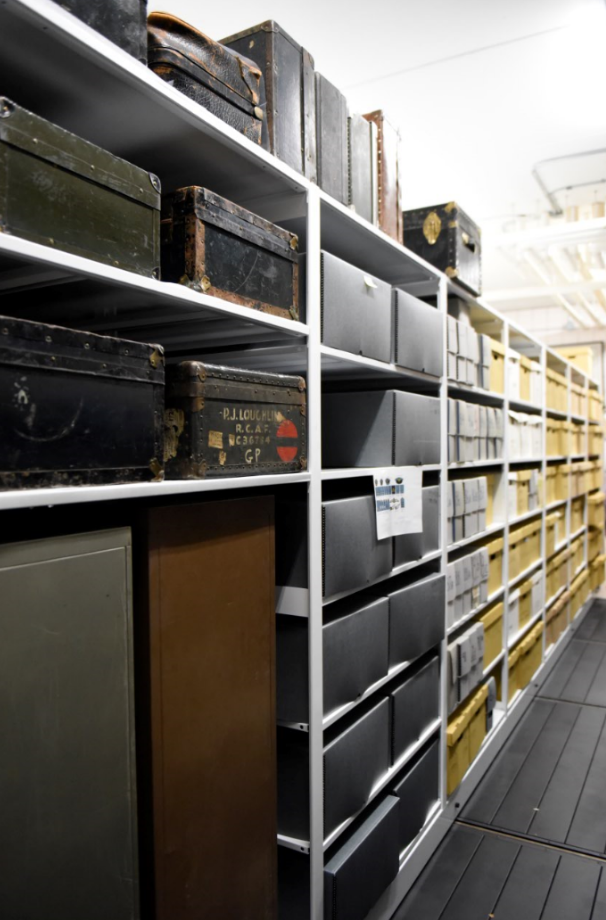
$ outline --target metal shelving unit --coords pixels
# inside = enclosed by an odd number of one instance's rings
[[[504,409],[506,426],[509,409],[540,414],[543,421],[543,452],[539,462],[544,477],[548,462],[571,462],[569,457],[545,458],[545,421],[548,417],[589,421],[540,406],[509,398],[505,367],[505,396],[323,346],[320,319],[320,252],[322,248],[415,295],[435,297],[445,330],[449,294],[465,299],[477,314],[483,331],[493,334],[498,329],[507,348],[527,342],[545,371],[551,359],[573,374],[571,366],[530,336],[280,162],[191,101],[139,63],[50,0],[4,0],[0,6],[0,71],[4,93],[39,114],[158,175],[165,189],[200,183],[299,234],[306,259],[307,302],[303,322],[294,322],[253,311],[179,286],[144,277],[0,233],[0,290],[6,313],[100,331],[108,330],[164,345],[169,357],[195,355],[229,365],[306,374],[308,398],[308,469],[298,474],[230,478],[197,482],[172,481],[127,485],[47,489],[0,493],[0,510],[170,496],[300,484],[307,493],[309,580],[305,603],[309,654],[309,721],[284,726],[309,734],[310,840],[279,836],[277,844],[298,852],[305,859],[310,882],[309,920],[324,920],[324,852],[348,829],[354,815],[325,840],[323,824],[323,733],[413,664],[404,661],[350,704],[324,716],[323,693],[322,630],[326,605],[357,592],[322,598],[322,484],[373,476],[370,469],[323,470],[321,456],[321,407],[323,387],[351,383],[429,391],[441,400],[441,463],[423,468],[441,484],[441,548],[376,580],[369,588],[430,563],[444,575],[450,555],[498,534],[505,538],[503,587],[447,631],[450,637],[498,600],[504,600],[503,651],[487,668],[484,677],[501,667],[503,700],[507,700],[508,535],[511,525],[541,516],[544,547],[546,511],[565,505],[569,522],[571,498],[509,520],[505,500],[500,520],[484,532],[448,545],[445,484],[451,472],[493,470],[505,488],[510,467],[534,462],[510,458],[506,428],[503,459],[473,463],[447,464],[446,400],[450,396]],[[441,795],[418,838],[402,853],[398,876],[369,914],[368,920],[388,920],[446,831],[532,698],[533,686],[495,711],[493,727],[455,796],[446,797],[446,637],[441,644],[441,715],[375,786],[370,801],[380,794],[430,737],[441,734]],[[578,617],[543,662],[542,672],[553,665],[579,621]],[[517,639],[545,614],[543,610],[519,631]],[[540,561],[514,580],[513,584],[542,567]]]

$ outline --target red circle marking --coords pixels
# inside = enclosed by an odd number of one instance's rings
[[[281,438],[298,439],[298,432],[296,427],[291,420],[286,419],[282,421],[277,430],[277,437]],[[278,446],[277,451],[278,455],[283,462],[291,462],[296,458],[298,451],[298,445],[293,446]]]

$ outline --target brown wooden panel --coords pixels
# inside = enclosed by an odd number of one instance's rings
[[[156,919],[164,920],[272,920],[276,915],[276,821],[274,557],[273,498],[256,498],[152,509],[149,513],[149,579],[151,726]]]

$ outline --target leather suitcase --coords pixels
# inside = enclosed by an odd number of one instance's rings
[[[443,350],[444,328],[442,314],[434,307],[403,291],[394,289],[394,340],[395,348],[394,363],[401,367],[440,377],[443,373]]]
[[[3,408],[2,436],[0,440],[0,488],[7,489],[157,480],[163,478],[164,358],[161,346],[147,345],[8,317],[0,317],[0,398]]]
[[[474,294],[479,296],[482,290],[481,230],[455,202],[443,204],[403,212],[405,246]]]
[[[440,486],[424,486],[422,498],[423,532],[396,536],[394,540],[394,566],[397,567],[418,560],[440,548],[441,541],[440,522]]]
[[[378,804],[340,847],[324,867],[324,895],[326,920],[364,920],[373,906],[398,873],[399,865],[398,832],[399,800],[393,796],[388,796]]]
[[[348,204],[354,212],[371,223],[378,224],[378,149],[377,126],[361,115],[353,114],[348,118],[348,153],[349,185]]]
[[[317,133],[317,185],[342,204],[348,204],[348,109],[346,97],[323,76],[315,72]]]
[[[30,112],[4,97],[0,97],[0,156],[4,165],[0,177],[0,227],[3,232],[144,275],[160,277],[160,183],[157,177]]]
[[[373,497],[365,495],[323,502],[323,593],[326,598],[348,591],[363,588],[381,576],[390,574],[393,563],[392,539],[378,541]]]
[[[216,920],[220,917],[276,920],[276,816],[274,546],[273,498],[263,497],[154,508],[142,514],[139,533],[138,650],[140,658],[139,711],[149,710],[148,736],[143,731],[139,754],[140,771],[144,779],[140,808],[147,913],[158,920]]]
[[[390,285],[327,252],[321,251],[321,327],[322,341],[324,345],[390,363],[392,350],[392,290]]]
[[[139,919],[133,673],[131,555],[131,531],[122,529],[0,546],[0,727],[3,743],[0,807],[2,818],[2,849],[0,879],[0,912],[4,920],[47,920],[51,917],[66,920],[135,920]]]
[[[194,361],[187,361],[167,368],[164,457],[167,477],[177,479],[197,479],[209,476],[256,475],[299,471],[306,468],[306,406],[305,383],[301,377],[261,373],[212,365]]]
[[[60,5],[91,27],[145,64],[147,60],[147,45],[146,26],[147,0],[60,0]]]
[[[414,763],[411,767],[407,767],[405,775],[392,787],[391,793],[399,799],[399,849],[400,853],[412,842],[424,825],[430,811],[439,799],[439,787],[440,743],[437,737]]]
[[[190,185],[162,198],[162,280],[177,282],[236,304],[291,319],[299,320],[298,237],[204,188]]]
[[[363,116],[368,120],[373,122],[377,127],[378,163],[378,226],[388,235],[398,242],[402,244],[401,175],[399,157],[399,136],[397,131],[386,118],[381,109]]]
[[[388,390],[350,393],[327,393],[323,399],[323,464],[326,468],[371,467],[435,464],[440,463],[440,399],[401,391]]]
[[[254,63],[211,39],[190,25],[168,13],[154,12],[148,17],[149,67],[153,72],[257,144],[262,142],[263,111],[260,107],[262,73]]]
[[[440,643],[445,634],[445,576],[436,574],[421,579],[405,587],[389,592],[387,596],[389,603],[389,668],[393,667],[421,656]]]
[[[221,43],[253,61],[262,71],[264,78],[261,91],[261,107],[265,113],[263,125],[263,147],[313,182],[317,180],[316,130],[314,64],[310,54],[295,41],[274,21],[270,20],[223,39]]]

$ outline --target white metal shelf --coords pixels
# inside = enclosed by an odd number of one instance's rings
[[[339,600],[356,594],[390,579],[419,567],[430,562],[440,559],[442,555],[442,550],[436,550],[418,559],[393,568],[390,572],[354,589],[349,589],[340,593],[324,599],[322,604],[325,606]]]
[[[498,467],[503,466],[505,461],[502,459],[497,459],[493,460],[480,460],[460,462],[455,461],[448,464],[448,472],[464,469],[469,469],[491,467]]]
[[[327,481],[358,478],[366,476],[373,477],[377,468],[369,467],[356,467],[352,468],[322,469],[322,480]],[[441,464],[427,464],[416,467],[423,473],[441,472]]]
[[[561,596],[565,593],[568,588],[568,585],[563,585],[552,597],[547,600],[545,607],[546,610],[550,609]]]
[[[520,399],[508,399],[508,404],[509,408],[515,411],[525,412],[533,414],[541,414],[543,411],[543,407],[528,401]]]
[[[568,419],[568,413],[563,411],[547,408],[546,411],[547,416],[559,419]]]
[[[495,393],[474,386],[456,382],[452,380],[448,380],[448,387],[449,395],[456,398],[470,397],[470,401],[481,403],[488,405],[500,406],[504,405],[505,399],[503,395]]]
[[[322,344],[320,348],[322,363],[322,375],[331,380],[336,379],[341,380],[354,379],[358,380],[371,379],[390,379],[401,384],[406,383],[418,385],[422,388],[438,389],[442,378],[404,368],[374,359],[344,351]]]
[[[441,719],[437,718],[428,726],[417,741],[410,745],[404,753],[388,770],[374,786],[368,800],[360,810],[344,822],[324,839],[324,851],[329,848],[370,804],[383,789],[385,789],[398,773],[415,755],[424,745],[441,727]]]
[[[529,566],[522,572],[514,578],[509,580],[509,588],[512,588],[529,577],[543,567],[543,559],[541,558]]]
[[[234,477],[221,477],[194,481],[188,480],[166,480],[157,482],[47,488],[16,490],[0,492],[0,511],[5,510],[56,506],[72,504],[135,499],[154,499],[180,495],[196,495],[201,493],[237,489],[270,487],[309,482],[311,475],[307,472],[269,475],[261,475]]]
[[[546,512],[552,511],[563,505],[567,504],[568,499],[561,499],[550,503],[545,508]]]
[[[0,236],[0,293],[11,297],[10,314],[47,321],[52,316],[52,322],[103,333],[109,330],[125,337],[160,343],[168,348],[178,345],[194,348],[201,340],[206,348],[242,342],[249,343],[280,339],[290,343],[308,335],[308,326],[302,323],[247,308],[191,289],[183,285],[161,281],[2,232]]]
[[[492,524],[488,529],[457,542],[448,545],[447,550],[449,554],[461,548],[496,534],[504,530],[506,524],[502,523]]]
[[[534,625],[536,625],[543,616],[543,609],[530,618],[528,622],[523,625],[513,636],[508,638],[508,649],[510,649],[531,630]]]
[[[583,526],[573,533],[569,535],[569,541],[572,542],[579,537],[583,535],[587,528],[585,524]]]
[[[534,510],[533,510],[512,518],[510,518],[508,522],[510,527],[515,526],[526,521],[538,516],[542,514],[544,508],[539,508]]]
[[[505,588],[503,586],[489,596],[487,601],[478,606],[453,624],[447,631],[447,637],[449,637],[458,631],[464,626],[482,613],[491,605],[499,600],[499,598],[503,596]]]

